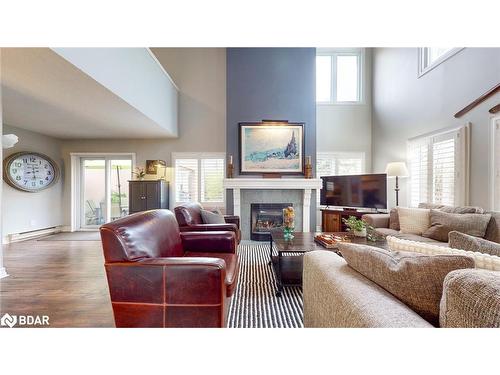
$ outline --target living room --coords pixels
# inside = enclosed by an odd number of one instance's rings
[[[199,328],[194,330],[164,330],[185,343],[189,335],[213,335],[200,328],[307,328],[276,333],[285,341],[294,339],[293,333],[331,338],[331,328],[439,328],[447,334],[446,328],[500,328],[500,50],[494,43],[466,43],[456,39],[385,44],[364,38],[302,43],[238,43],[227,41],[204,44],[144,42],[137,44],[176,47],[128,47],[127,43],[39,43],[28,45],[10,42],[0,49],[0,82],[3,178],[1,190],[0,328],[77,328],[117,328],[155,328]]]

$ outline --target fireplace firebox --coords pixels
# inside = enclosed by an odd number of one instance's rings
[[[260,241],[269,241],[270,237],[270,230],[277,227],[281,227],[283,223],[283,208],[285,208],[294,205],[291,203],[251,203],[250,228],[250,236],[251,240]]]

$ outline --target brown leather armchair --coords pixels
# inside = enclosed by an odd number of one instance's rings
[[[186,203],[176,207],[174,210],[179,226],[181,232],[196,231],[232,231],[235,233],[238,244],[241,238],[240,225],[240,218],[237,216],[229,215],[225,215],[224,218],[226,222],[225,224],[204,224],[201,215],[202,206],[199,203],[194,202],[190,203]]]
[[[236,251],[237,244],[234,233],[230,231],[200,232],[180,233],[176,220],[172,212],[168,210],[152,210],[134,214],[101,226],[100,230],[105,260],[105,266],[116,326],[121,327],[225,327],[229,303],[237,283],[239,266]]]

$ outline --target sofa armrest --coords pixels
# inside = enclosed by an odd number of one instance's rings
[[[440,326],[446,328],[500,328],[500,276],[498,272],[475,269],[464,269],[450,272],[445,278],[443,288],[443,294],[440,306]]]
[[[365,214],[362,216],[362,220],[366,222],[368,224],[375,228],[389,228],[390,220],[390,214],[387,214],[383,213],[381,214]]]
[[[194,232],[209,231],[231,231],[235,232],[239,231],[235,224],[227,223],[225,224],[194,224],[180,227],[180,231],[183,232],[196,231]]]
[[[426,321],[415,312],[382,288],[366,278],[349,266],[343,258],[331,251],[318,250],[306,253],[304,256],[303,275],[304,321],[304,326],[310,328],[339,328],[412,327],[433,327]]]
[[[449,248],[459,249],[467,251],[478,252],[496,256],[500,256],[500,244],[482,238],[476,237],[456,231],[451,231],[449,234]]]
[[[230,224],[234,224],[239,230],[240,226],[240,218],[239,216],[229,215],[225,215],[224,218],[226,222],[226,223]]]
[[[226,293],[225,279],[226,275],[226,265],[222,259],[210,258],[155,258],[136,262],[106,263],[105,266],[116,326],[119,327],[225,327]]]
[[[231,231],[212,231],[208,233],[206,232],[182,232],[181,235],[184,251],[199,252],[228,253],[236,253],[237,246],[235,233]]]

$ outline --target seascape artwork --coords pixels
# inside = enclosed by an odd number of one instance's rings
[[[241,158],[242,162],[241,169],[242,172],[280,173],[299,173],[303,172],[303,128],[301,124],[296,125],[242,125],[241,130]]]

